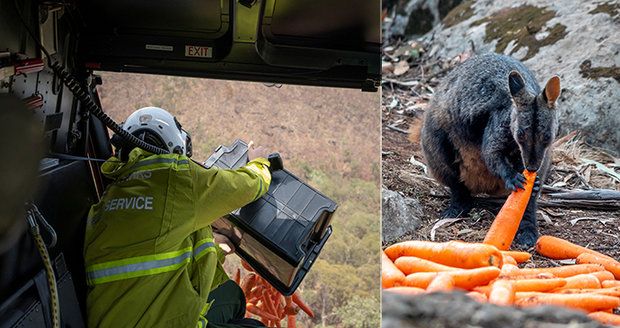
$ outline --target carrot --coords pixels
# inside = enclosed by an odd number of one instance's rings
[[[263,298],[263,302],[265,305],[266,311],[271,314],[275,317],[277,318],[277,313],[270,297],[267,291],[263,291],[262,300]]]
[[[620,287],[620,281],[608,280],[606,280],[601,282],[602,287],[606,288],[615,287]]]
[[[404,256],[398,258],[394,261],[394,265],[401,271],[406,275],[416,272],[432,272],[453,271],[460,269],[448,266],[424,259],[412,256]]]
[[[592,274],[579,274],[574,276],[565,278],[566,284],[563,286],[555,290],[572,289],[595,288],[600,288],[601,286],[600,282],[596,276]]]
[[[528,274],[520,274],[518,271],[505,276],[502,272],[498,278],[498,279],[511,280],[517,280],[538,279],[552,279],[556,278],[556,276],[552,274],[547,272]]]
[[[565,279],[559,278],[552,278],[550,279],[525,279],[513,280],[501,279],[511,282],[515,292],[545,292],[553,290],[566,284]],[[491,290],[491,286],[481,286],[474,289],[475,290],[488,295]]]
[[[240,278],[241,272],[240,268],[238,268],[233,278],[234,281],[238,286],[240,282]]]
[[[381,274],[381,280],[383,288],[388,288],[401,285],[403,280],[405,279],[405,274],[397,268],[387,255],[382,251]]]
[[[511,281],[505,280],[498,280],[492,284],[488,299],[489,302],[497,305],[508,306],[514,304],[515,294],[515,290]]]
[[[613,313],[608,313],[601,311],[597,311],[599,312],[593,312],[588,314],[589,317],[598,321],[603,324],[607,325],[616,326],[620,326],[620,315],[612,314]]]
[[[500,270],[495,267],[485,267],[473,269],[463,270],[444,272],[454,278],[454,286],[463,289],[470,290],[477,286],[485,285],[499,276]],[[412,287],[416,287],[426,289],[432,281],[439,273],[433,272],[419,272],[417,273],[413,273],[407,276],[404,281],[404,285]]]
[[[611,258],[603,254],[578,245],[572,243],[566,240],[551,236],[545,235],[538,238],[536,245],[536,251],[540,254],[548,258],[561,260],[564,259],[575,259],[583,253],[588,253],[611,259]]]
[[[292,315],[288,315],[287,318],[287,327],[290,328],[295,328],[296,326],[296,316]]]
[[[386,255],[393,260],[402,256],[414,256],[452,267],[470,269],[488,266],[495,266],[500,267],[502,264],[501,253],[493,246],[477,243],[468,243],[457,241],[452,241],[443,243],[439,243],[427,241],[406,241],[392,245],[385,249]]]
[[[437,275],[431,282],[426,289],[427,292],[444,291],[449,291],[454,289],[454,278],[450,275],[445,272],[442,272],[437,274]]]
[[[384,291],[392,292],[405,295],[414,295],[423,294],[426,292],[425,289],[420,288],[416,287],[410,287],[400,286],[398,287],[393,287],[385,289]]]
[[[509,264],[517,266],[516,265],[518,264],[516,260],[512,257],[508,255],[502,253],[502,257],[503,263],[504,265]]]
[[[292,296],[292,301],[298,305],[301,309],[303,311],[309,316],[312,318],[314,318],[314,314],[312,310],[310,308],[301,298],[298,292],[295,292]]]
[[[501,268],[501,274],[504,275],[511,275],[517,272],[519,272],[520,268],[516,265],[507,263],[508,264],[504,264]]]
[[[599,281],[599,282],[603,283],[605,281],[614,281],[615,279],[614,275],[610,272],[605,270],[606,271],[593,272],[592,275],[596,276]]]
[[[482,293],[476,291],[472,291],[465,294],[468,296],[479,302],[484,303],[488,300],[486,295]]]
[[[526,297],[520,297],[519,293],[517,293],[517,299],[514,303],[520,306],[537,306],[542,304],[563,306],[576,309],[580,309],[589,312],[595,312],[615,308],[620,306],[620,298],[603,295],[591,294],[549,294],[541,293],[534,295],[529,295]]]
[[[514,275],[529,275],[543,273],[550,273],[557,277],[563,278],[581,274],[595,272],[604,270],[603,266],[596,264],[577,264],[573,265],[568,265],[559,267],[545,268],[530,268],[515,270],[505,274],[509,276]],[[504,275],[503,271],[501,275]]]
[[[524,185],[524,189],[518,189],[510,194],[494,220],[484,239],[484,243],[496,246],[499,250],[508,250],[517,232],[519,225],[524,214],[531,195],[536,175],[536,173],[525,170],[522,172],[526,179]]]
[[[620,280],[620,262],[619,262],[608,257],[600,257],[600,256],[588,253],[583,253],[577,257],[576,263],[583,264],[598,264],[602,265],[605,269],[613,274],[615,278]]]
[[[532,255],[530,253],[519,251],[508,251],[502,250],[504,251],[500,251],[503,255],[507,255],[511,257],[517,261],[517,263],[521,263],[529,261]]]
[[[554,291],[555,293],[568,294],[579,294],[588,293],[604,295],[618,297],[620,297],[620,287],[611,287],[607,288],[594,288],[572,289],[568,289],[564,290]]]
[[[242,260],[241,263],[243,268],[251,272],[254,272],[254,270],[247,262]]]
[[[268,320],[278,320],[278,318],[271,314],[261,309],[257,306],[253,304],[249,303],[247,304],[246,305],[246,310],[251,313],[260,317],[263,319]]]

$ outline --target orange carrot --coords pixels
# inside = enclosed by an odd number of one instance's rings
[[[590,274],[592,274],[597,277],[597,278],[601,283],[605,281],[614,281],[615,279],[614,275],[610,272],[605,270],[605,271],[594,272]]]
[[[522,306],[537,306],[542,304],[563,306],[576,309],[580,309],[589,312],[595,312],[615,308],[620,306],[620,298],[603,295],[591,294],[551,294],[541,293],[525,297],[521,297],[517,292],[515,304]]]
[[[267,291],[263,291],[262,299],[265,306],[266,311],[271,314],[275,317],[277,318],[277,313],[270,297],[268,292]]]
[[[528,268],[516,270],[510,272],[505,275],[502,271],[502,275],[512,276],[525,275],[529,275],[543,273],[549,273],[561,278],[568,277],[580,274],[595,272],[604,270],[603,266],[596,264],[577,264],[573,265],[568,265],[559,267],[545,268]]]
[[[511,281],[507,280],[497,280],[492,284],[488,299],[490,303],[498,305],[507,306],[514,304],[515,290]]]
[[[495,247],[488,245],[476,243],[468,243],[457,241],[453,241],[442,243],[438,243],[426,241],[406,241],[392,245],[385,249],[386,255],[393,260],[402,256],[414,256],[452,267],[470,269],[488,266],[495,266],[500,267],[502,264],[501,254]]]
[[[611,287],[607,288],[595,288],[573,289],[568,289],[564,290],[554,291],[555,293],[568,294],[579,294],[588,293],[604,295],[618,297],[620,297],[620,287]]]
[[[400,286],[398,287],[393,287],[385,289],[385,291],[392,292],[405,295],[414,295],[423,294],[426,292],[425,289],[420,288],[416,287],[410,287]]]
[[[238,268],[233,278],[234,281],[238,286],[240,282],[240,278],[241,272],[240,268]]]
[[[587,253],[583,253],[577,257],[576,263],[585,264],[598,264],[602,265],[605,269],[613,274],[615,278],[620,280],[620,262],[619,262],[608,257],[601,257],[593,254]]]
[[[601,286],[600,282],[596,276],[592,274],[580,274],[573,276],[565,278],[566,284],[555,290],[572,289],[595,288],[600,288]]]
[[[520,268],[516,265],[507,263],[507,264],[502,265],[501,270],[501,275],[511,275],[517,272],[519,272]]]
[[[255,271],[254,270],[247,262],[242,260],[241,263],[243,268],[251,272]]]
[[[548,258],[561,260],[564,259],[575,259],[583,253],[588,253],[600,256],[601,257],[611,258],[603,254],[578,245],[572,243],[566,240],[551,236],[546,235],[539,237],[539,238],[536,244],[536,251],[540,254]]]
[[[455,285],[454,278],[446,272],[442,272],[437,274],[437,275],[431,282],[426,289],[427,292],[445,291],[449,291],[454,289],[454,283]]]
[[[424,259],[412,256],[404,256],[398,258],[394,261],[394,265],[401,271],[406,275],[416,272],[432,272],[453,271],[460,269],[448,266]]]
[[[531,195],[536,175],[536,173],[525,170],[522,172],[526,179],[524,185],[524,189],[519,189],[513,192],[509,195],[501,209],[494,220],[484,239],[484,243],[496,246],[499,250],[508,250],[517,232],[519,225],[524,214]]]
[[[405,279],[405,274],[399,270],[382,250],[382,256],[381,279],[383,288],[388,288],[401,285],[403,280]]]
[[[246,305],[246,310],[251,313],[260,317],[263,319],[268,320],[279,320],[275,316],[263,310],[262,310],[257,306],[253,304],[249,303],[247,304]]]
[[[527,279],[511,280],[503,279],[511,282],[515,292],[545,292],[553,290],[566,284],[565,280],[561,278],[552,278],[550,279]],[[475,290],[488,295],[491,289],[491,286],[481,286],[474,289]]]
[[[298,292],[295,292],[292,296],[292,301],[298,305],[301,309],[303,311],[309,316],[312,318],[314,318],[314,314],[312,310],[310,308],[301,298]]]
[[[589,317],[598,321],[603,324],[607,325],[616,326],[620,326],[620,315],[618,315],[601,311],[597,312],[593,312],[588,314]]]
[[[521,263],[529,261],[531,257],[531,254],[526,252],[518,251],[500,251],[503,255],[507,255],[511,257],[517,261],[517,263]]]
[[[470,290],[477,286],[486,285],[492,280],[498,277],[500,273],[499,269],[495,267],[485,267],[481,268],[444,272],[454,278],[454,286],[463,289]],[[412,287],[416,287],[426,289],[432,281],[439,273],[433,272],[419,272],[405,276],[404,285]]]
[[[290,328],[295,328],[296,326],[296,317],[293,315],[288,315],[287,318],[287,327]]]
[[[606,288],[615,287],[620,287],[620,281],[608,280],[604,280],[606,281],[601,282],[602,287]]]
[[[510,256],[502,253],[503,265],[509,264],[517,266],[516,265],[518,264],[516,260]]]
[[[488,300],[486,295],[482,293],[476,291],[472,291],[465,294],[468,296],[479,302],[484,303]]]

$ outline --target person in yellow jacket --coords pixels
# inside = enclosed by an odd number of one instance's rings
[[[129,116],[123,125],[123,129],[152,144],[169,150],[170,154],[154,155],[139,148],[120,146],[116,154],[102,165],[102,174],[113,181],[105,191],[100,202],[92,206],[88,216],[85,236],[84,253],[88,288],[87,299],[88,327],[252,327],[263,326],[259,321],[245,318],[245,298],[239,286],[229,279],[222,267],[225,254],[218,244],[229,242],[224,236],[214,234],[210,225],[219,218],[261,197],[268,189],[271,179],[268,161],[262,148],[250,150],[250,163],[238,170],[207,169],[191,160],[191,139],[172,115],[161,108],[147,107],[138,110]]]

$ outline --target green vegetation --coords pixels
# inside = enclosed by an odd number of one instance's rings
[[[510,44],[515,43],[510,55],[525,47],[527,52],[522,60],[526,60],[536,55],[541,47],[547,46],[555,43],[566,35],[566,26],[558,23],[548,29],[545,36],[541,39],[537,39],[536,35],[543,30],[549,20],[555,17],[555,12],[542,8],[529,5],[524,5],[517,7],[503,9],[487,17],[472,23],[472,26],[487,23],[486,28],[485,42],[489,43],[497,39],[496,52],[503,53]]]
[[[586,60],[580,64],[580,74],[585,78],[595,79],[602,78],[613,78],[620,83],[620,67],[616,66],[604,67],[592,67],[592,64],[590,60]]]
[[[474,13],[472,6],[474,2],[473,0],[465,0],[460,4],[450,11],[444,18],[442,22],[446,27],[451,27],[472,17]]]

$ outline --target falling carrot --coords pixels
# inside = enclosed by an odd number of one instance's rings
[[[403,256],[398,258],[394,261],[394,265],[401,271],[406,275],[416,272],[433,272],[452,271],[459,270],[459,268],[455,268],[424,259],[412,256]]]
[[[613,274],[616,279],[620,279],[620,262],[619,262],[608,257],[602,257],[594,254],[588,253],[582,253],[577,258],[576,263],[585,264],[598,264],[602,265],[605,269]]]
[[[241,282],[240,286],[247,298],[250,294],[251,289],[254,287],[256,276],[254,273],[249,273],[251,274],[246,275]]]
[[[515,290],[511,281],[507,280],[497,280],[492,284],[488,299],[489,302],[497,305],[508,306],[514,304],[515,294]]]
[[[454,289],[455,284],[454,279],[451,275],[445,272],[440,272],[436,276],[430,283],[426,289],[427,292],[445,291],[449,291]]]
[[[421,288],[416,287],[412,287],[400,286],[398,287],[393,287],[385,289],[384,291],[396,293],[406,295],[415,295],[422,294],[426,293],[426,290]]]
[[[519,251],[507,251],[504,250],[500,251],[502,255],[507,255],[511,257],[516,260],[517,263],[521,263],[529,261],[532,255],[530,253]]]
[[[388,288],[401,285],[403,280],[405,279],[405,274],[397,267],[395,265],[386,254],[382,250],[382,257],[381,276],[382,288]]]
[[[295,328],[296,326],[296,317],[293,315],[288,315],[287,318],[287,327],[290,328]]]
[[[568,265],[559,267],[545,268],[528,268],[516,270],[510,272],[506,274],[502,271],[502,275],[512,276],[527,275],[531,275],[543,273],[548,273],[552,274],[557,277],[561,278],[573,276],[580,274],[595,272],[604,270],[604,267],[598,264],[577,264],[573,265]]]
[[[572,289],[595,288],[600,288],[601,286],[599,279],[595,275],[591,274],[580,274],[565,278],[566,284],[563,286],[558,288],[557,290],[568,289]]]
[[[477,286],[489,284],[488,283],[499,276],[500,270],[496,267],[485,267],[473,269],[463,270],[444,272],[454,278],[454,287],[470,290]],[[439,273],[433,272],[418,272],[407,275],[403,283],[405,286],[416,287],[426,289],[432,281]]]
[[[603,254],[575,244],[563,239],[551,236],[546,235],[539,237],[539,238],[536,244],[536,251],[540,254],[548,258],[561,260],[566,259],[575,259],[580,255],[584,253],[590,253],[602,257],[612,259],[608,256]]]
[[[254,272],[254,270],[247,262],[242,260],[241,263],[243,268],[251,272]]]
[[[240,268],[238,268],[233,278],[234,281],[238,286],[240,282],[240,278],[241,272]]]
[[[262,310],[255,305],[251,303],[247,303],[246,306],[246,310],[251,313],[260,317],[266,320],[273,320],[277,321],[279,319],[278,318],[271,314],[263,310]]]
[[[312,310],[310,308],[300,297],[298,292],[295,292],[292,296],[292,301],[300,307],[302,311],[303,311],[309,316],[312,318],[314,318],[314,314]]]
[[[406,241],[392,245],[385,249],[385,253],[392,261],[402,256],[413,256],[456,268],[470,269],[489,266],[501,267],[502,263],[501,253],[494,246],[476,243],[468,243],[457,241],[452,241],[443,243],[439,243],[427,241]]]
[[[516,298],[515,305],[530,307],[528,306],[549,305],[555,305],[584,310],[587,312],[591,312],[602,311],[615,308],[620,306],[620,298],[611,296],[592,294],[556,294],[540,293],[533,295],[527,295],[527,297],[521,297],[520,293],[516,293]]]
[[[616,326],[620,326],[620,315],[618,315],[601,311],[597,312],[593,312],[588,314],[589,317],[598,321],[603,324],[607,325]]]
[[[524,189],[518,189],[510,194],[494,220],[484,239],[484,243],[496,246],[499,250],[508,250],[510,247],[519,227],[519,225],[524,214],[531,195],[536,175],[536,172],[532,172],[525,170],[522,172],[526,179],[524,185]]]

